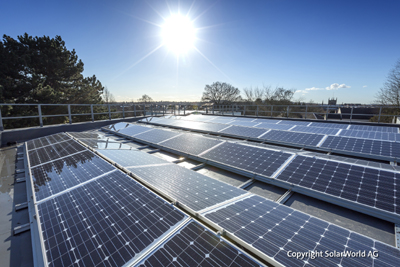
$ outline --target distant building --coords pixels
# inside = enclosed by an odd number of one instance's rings
[[[328,105],[337,105],[337,97],[336,99],[332,98],[331,100],[329,97],[328,101]]]

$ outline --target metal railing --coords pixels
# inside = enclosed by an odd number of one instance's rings
[[[169,104],[165,105],[155,104],[128,104],[124,103],[118,104],[12,104],[4,103],[0,105],[0,131],[3,131],[5,127],[3,121],[12,120],[37,119],[36,124],[40,127],[44,127],[46,118],[64,117],[67,121],[66,123],[72,124],[74,122],[92,121],[90,122],[107,119],[110,120],[117,118],[128,118],[163,115],[171,114],[180,115],[187,115],[187,105],[173,105]],[[16,112],[9,112],[9,111],[19,107],[26,107],[25,110],[30,109],[31,112],[36,113],[33,115],[19,115],[6,116],[2,115],[2,109],[8,108],[8,114]],[[75,119],[80,116],[86,116],[90,118],[86,120]],[[82,112],[73,112],[73,108],[79,108]],[[53,111],[60,112],[61,109],[66,111],[59,114],[53,113]],[[18,127],[7,127],[10,128],[20,128]],[[84,113],[81,109],[86,110]],[[52,109],[48,108],[50,107],[55,107]],[[47,109],[47,113],[43,111]],[[34,122],[29,123],[33,124]]]
[[[368,118],[373,118],[372,122],[381,123],[396,123],[400,113],[400,108],[381,106],[351,106],[353,107],[309,104],[297,105],[255,105],[239,103],[230,105],[213,105],[207,104],[200,106],[191,103],[177,104],[145,103],[124,103],[102,104],[10,104],[4,103],[0,105],[0,130],[3,131],[4,127],[3,121],[30,119],[38,119],[34,122],[30,121],[28,128],[35,122],[37,126],[42,127],[46,124],[53,124],[48,120],[51,118],[64,117],[65,122],[59,122],[63,119],[55,120],[56,124],[88,121],[109,120],[120,118],[129,118],[172,114],[177,115],[185,115],[192,112],[194,107],[197,111],[202,112],[207,114],[237,116],[251,116],[268,118],[287,118],[309,120],[330,120],[334,121],[343,120],[350,122],[357,120],[369,121]],[[360,114],[359,111],[363,108],[367,108],[375,113]],[[25,111],[30,110],[29,115],[24,115],[16,114],[18,109]],[[6,128],[20,128],[16,122],[16,127],[10,122]],[[6,111],[8,116],[2,116],[2,110]],[[336,113],[346,108],[346,112]],[[79,118],[86,115],[86,120]]]

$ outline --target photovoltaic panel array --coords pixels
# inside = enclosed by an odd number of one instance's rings
[[[40,148],[33,150],[29,150],[29,155],[30,163],[31,167],[41,164],[63,157],[68,156],[71,154],[83,151],[86,149],[74,140],[69,140],[61,143],[57,143]]]
[[[247,192],[209,177],[177,165],[172,164],[168,165],[147,167],[128,168],[133,174],[149,183],[164,193],[195,211],[199,211],[230,199],[246,194]]]
[[[293,127],[293,125],[281,124],[283,125],[278,124],[266,123],[260,123],[254,126],[254,127],[266,129],[284,130],[288,130]]]
[[[133,125],[118,131],[118,133],[123,134],[129,136],[133,136],[142,133],[146,131],[152,130],[152,128],[140,126],[138,125]]]
[[[125,143],[113,141],[105,141],[98,139],[80,139],[79,141],[92,148],[100,150],[109,149],[120,149],[120,150],[124,149],[128,149],[129,150],[134,148],[128,144],[130,143]]]
[[[295,126],[295,127],[290,130],[290,131],[295,132],[303,132],[310,133],[332,135],[336,135],[340,129],[330,128],[313,127],[299,126]]]
[[[391,141],[400,142],[400,134],[391,132],[368,131],[357,130],[342,130],[339,134],[339,136],[344,136],[349,137],[360,138],[376,140]]]
[[[107,126],[106,127],[107,129],[117,132],[128,127],[132,126],[133,125],[125,122],[120,122],[118,123]]]
[[[53,144],[65,141],[72,139],[66,135],[67,134],[61,133],[58,134],[52,135],[43,137],[28,141],[27,143],[28,147],[28,150],[32,150]]]
[[[238,136],[244,136],[256,138],[263,134],[267,131],[266,129],[254,128],[250,127],[246,127],[236,126],[234,125],[219,132],[221,133]]]
[[[310,124],[310,122],[306,121],[296,121],[286,120],[282,120],[277,124],[285,124],[295,126],[295,125],[302,126],[306,126]]]
[[[190,134],[184,134],[171,139],[160,143],[162,146],[176,150],[193,155],[197,155],[221,143],[221,141],[215,139],[207,138],[202,136]]]
[[[181,133],[175,132],[159,129],[153,129],[153,130],[143,133],[136,135],[135,138],[149,142],[156,143],[158,143],[166,140],[179,135]]]
[[[285,266],[397,266],[400,259],[400,251],[395,248],[324,221],[258,196],[252,196],[207,213],[206,218],[247,243]],[[348,251],[355,252],[361,251],[378,251],[380,257],[317,257],[313,259],[308,256],[302,259],[288,256],[288,251],[297,252],[317,251],[340,252]]]
[[[258,122],[244,121],[233,121],[226,124],[229,124],[238,126],[253,127],[258,124],[259,124]]]
[[[31,168],[31,171],[36,201],[39,201],[68,189],[115,169],[113,166],[89,151],[84,151],[84,152],[53,161],[36,167]]]
[[[99,153],[118,164],[124,167],[133,167],[150,165],[161,164],[167,164],[170,162],[157,157],[138,150],[100,150]]]
[[[70,266],[74,265],[85,266],[121,266],[134,261],[160,239],[179,225],[187,216],[126,175],[119,171],[115,171],[42,203],[37,206],[41,225],[48,266]]]
[[[222,239],[206,228],[195,221],[191,221],[187,225],[150,255],[141,262],[138,266],[148,267],[169,266],[229,266],[233,267],[252,266],[256,267],[261,265],[247,255],[236,248],[226,241]]]
[[[395,133],[399,133],[399,128],[397,127],[393,127],[377,126],[359,125],[351,125],[349,129],[352,130],[369,131],[387,132]]]
[[[174,124],[176,125],[185,128],[198,130],[203,131],[210,131],[217,132],[227,127],[228,127],[228,125],[216,123],[199,122],[195,122],[183,121],[183,120],[178,124]]]
[[[317,146],[324,136],[325,135],[314,134],[302,133],[298,133],[286,131],[283,131],[271,130],[264,135],[259,138],[262,139],[270,141],[275,141],[287,143],[291,143],[299,145],[312,146]]]
[[[329,128],[342,129],[347,129],[349,126],[349,124],[344,124],[330,123],[314,122],[313,122],[308,126],[315,127]]]
[[[376,140],[362,139],[344,137],[334,136],[328,136],[320,147],[340,151],[346,151],[370,155],[375,155],[388,157],[395,158],[400,158],[400,143]]]
[[[310,157],[296,156],[285,168],[276,178],[276,179],[324,193],[347,200],[393,213],[400,214],[400,192],[400,177],[400,173],[381,170],[320,159]]]
[[[203,158],[224,164],[230,166],[270,177],[292,154],[266,149],[238,144],[226,142],[221,145],[207,152],[202,155]]]

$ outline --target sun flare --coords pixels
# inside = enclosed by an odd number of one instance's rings
[[[162,35],[164,44],[172,51],[178,55],[186,52],[194,46],[195,36],[196,31],[192,24],[192,23],[188,17],[180,15],[174,15],[167,19],[162,27]]]

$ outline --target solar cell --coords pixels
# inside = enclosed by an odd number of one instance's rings
[[[293,125],[281,124],[283,125],[278,124],[266,123],[261,123],[256,125],[253,127],[268,129],[286,130],[288,130],[293,127]]]
[[[129,127],[121,130],[120,129],[119,133],[124,134],[130,136],[132,136],[154,129],[152,128],[136,125],[133,125]]]
[[[77,152],[84,151],[85,149],[84,147],[73,140],[69,140],[61,143],[58,143],[33,150],[29,151],[29,158],[31,167],[48,162],[49,161],[64,157]]]
[[[166,130],[160,129],[154,129],[154,130],[140,134],[136,135],[135,138],[149,142],[154,143],[158,143],[166,140],[179,135],[180,133]]]
[[[375,266],[379,264],[378,260],[395,267],[400,258],[400,251],[395,248],[329,223],[258,196],[253,196],[215,210],[208,213],[206,217],[224,229],[285,266],[302,266],[308,264],[315,266],[350,266],[360,265]],[[320,257],[312,259],[308,256],[302,259],[288,256],[288,251],[297,252],[322,251],[324,256],[325,251],[331,252],[335,251],[340,252],[349,250],[357,251],[365,249],[368,255],[368,251],[379,250],[379,258],[355,258],[356,263],[343,261],[347,258],[341,257],[334,258]]]
[[[370,131],[384,132],[393,133],[399,133],[399,128],[397,127],[393,127],[377,126],[359,125],[350,125],[350,130]]]
[[[340,129],[330,128],[312,127],[300,126],[296,126],[296,127],[291,129],[290,131],[295,132],[303,132],[310,133],[332,135],[336,135]]]
[[[124,167],[132,167],[149,165],[170,163],[167,161],[162,159],[144,152],[136,150],[101,150],[100,153],[109,159]]]
[[[339,135],[340,136],[352,137],[376,140],[391,141],[400,142],[400,134],[396,133],[388,132],[370,131],[354,130],[342,130]]]
[[[322,144],[320,147],[335,150],[339,150],[357,153],[395,158],[400,158],[400,143],[394,142],[376,140],[362,139],[353,138],[337,136],[328,136],[326,140]]]
[[[400,173],[392,172],[365,167],[308,157],[298,156],[290,162],[280,174],[275,179],[283,181],[310,189],[354,202],[390,212],[400,214],[400,196],[397,200],[397,185],[400,185]]]
[[[186,168],[174,164],[168,165],[147,167],[127,168],[135,175],[149,183],[169,196],[195,211],[199,211],[230,199],[246,194],[248,192],[243,190],[219,181]]]
[[[221,143],[221,141],[215,139],[207,138],[202,136],[190,134],[184,134],[174,138],[160,143],[162,146],[176,150],[193,155],[197,155]]]
[[[116,171],[42,203],[37,206],[41,225],[48,266],[98,266],[102,265],[113,266],[121,266],[132,262],[149,249],[152,245],[174,229],[186,218],[184,214],[121,172]]]
[[[226,142],[221,145],[203,154],[202,157],[206,159],[222,163],[222,164],[238,168],[270,177],[292,154],[282,152],[278,151],[232,143]]]
[[[114,167],[91,152],[89,151],[85,151],[80,153],[38,166],[31,169],[33,184],[36,201],[39,201],[51,196],[96,177],[104,173],[114,170]]]
[[[271,130],[264,135],[259,138],[262,139],[281,142],[290,143],[301,145],[312,146],[317,146],[317,144],[321,141],[324,136],[325,135],[302,133],[285,131]]]
[[[253,266],[261,266],[247,255],[219,237],[209,230],[195,221],[191,221],[187,225],[167,241],[148,257],[141,262],[138,266],[154,267],[157,266],[166,266],[175,264],[181,266]]]
[[[340,129],[344,129],[348,128],[349,125],[347,124],[340,124],[332,123],[326,122],[328,123],[317,122],[313,122],[308,126],[314,127],[331,128]]]
[[[221,133],[239,136],[251,137],[256,138],[258,137],[267,131],[266,129],[255,128],[251,127],[244,127],[232,125],[232,126],[221,131],[219,132]]]
[[[60,134],[56,134],[39,138],[32,140],[31,140],[27,142],[28,148],[28,150],[31,150],[43,147],[44,146],[48,146],[48,145],[57,143],[69,140],[71,139],[70,137],[63,133],[58,133]]]

